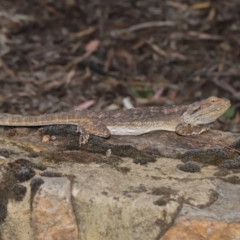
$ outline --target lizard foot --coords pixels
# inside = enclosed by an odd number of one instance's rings
[[[200,134],[204,132],[206,132],[210,129],[209,127],[205,125],[201,125],[193,126],[189,124],[180,124],[176,127],[175,131],[177,134],[182,135],[196,135]]]
[[[79,145],[82,146],[80,145],[85,144],[87,143],[90,136],[86,130],[81,126],[78,125],[77,128],[77,132],[81,133],[80,134],[79,139]]]

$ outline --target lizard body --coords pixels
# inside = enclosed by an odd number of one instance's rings
[[[81,134],[80,139],[80,143],[87,143],[90,134],[106,138],[111,135],[138,135],[153,131],[161,130],[174,131],[181,135],[188,135],[199,134],[209,129],[203,125],[213,122],[227,110],[231,105],[229,100],[215,97],[210,97],[204,100],[187,105],[159,107],[147,107],[109,111],[90,111],[92,110],[64,112],[34,116],[28,116],[5,114],[0,114],[0,125],[9,126],[40,126],[61,124],[78,125],[78,130]]]

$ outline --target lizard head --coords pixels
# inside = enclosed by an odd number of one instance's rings
[[[231,105],[230,101],[228,99],[218,98],[214,96],[212,96],[208,98],[199,102],[194,103],[189,105],[187,110],[182,116],[183,120],[187,123],[193,125],[207,124],[210,123],[214,121],[224,113]]]

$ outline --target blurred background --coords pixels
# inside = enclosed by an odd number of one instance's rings
[[[107,110],[145,106],[158,106],[174,104],[186,104],[206,98],[213,95],[231,100],[232,106],[216,124],[216,128],[235,132],[239,132],[238,124],[240,120],[239,110],[240,88],[240,0],[234,0],[203,1],[197,0],[164,0],[121,0],[61,0],[57,1],[49,0],[0,0],[0,112],[4,112],[16,114],[29,114],[33,115],[63,111],[90,109],[101,110]]]

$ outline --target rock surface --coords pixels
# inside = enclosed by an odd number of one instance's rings
[[[143,165],[134,163],[134,159],[117,157],[112,155],[106,156],[75,150],[63,150],[57,153],[49,154],[54,147],[49,147],[50,143],[40,143],[36,142],[26,143],[31,149],[24,147],[25,141],[18,144],[0,144],[0,153],[1,157],[0,168],[0,239],[30,240],[35,239],[56,239],[107,240],[162,239],[167,240],[178,239],[240,239],[240,201],[240,171],[236,169],[221,169],[216,165],[204,164],[204,159],[198,162],[198,171],[187,171],[191,163],[183,170],[179,167],[185,160],[161,157],[157,157],[155,161]]]

